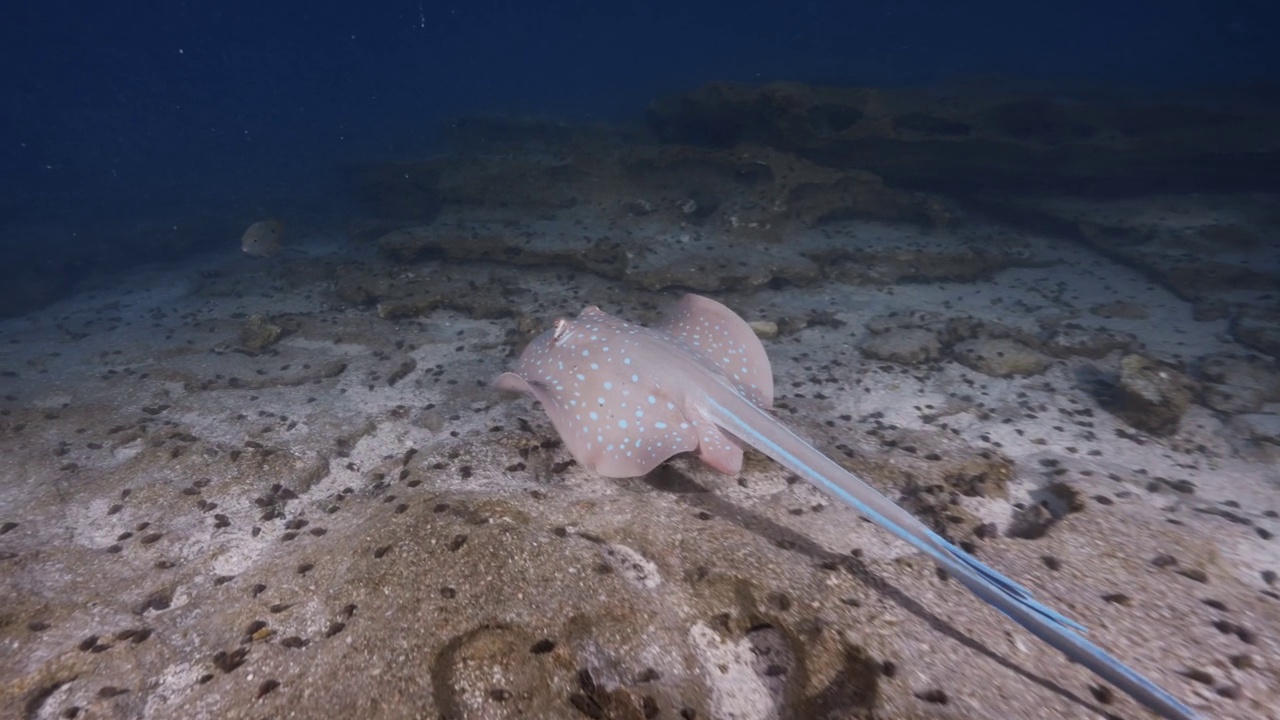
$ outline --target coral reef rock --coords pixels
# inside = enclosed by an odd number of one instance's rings
[[[1133,427],[1153,435],[1166,436],[1175,432],[1192,399],[1196,383],[1180,371],[1140,354],[1128,354],[1121,358],[1118,380],[1112,387],[1112,392],[1104,406],[1118,417]]]

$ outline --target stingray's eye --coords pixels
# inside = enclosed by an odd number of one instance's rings
[[[560,343],[570,334],[570,327],[568,321],[562,318],[556,320],[554,325],[553,342]]]

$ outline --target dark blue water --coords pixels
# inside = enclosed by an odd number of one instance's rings
[[[886,86],[932,86],[978,76],[1068,90],[1107,88],[1175,94],[1209,87],[1247,97],[1278,76],[1280,44],[1274,41],[1280,6],[1260,1],[990,2],[875,1],[854,3],[566,2],[182,2],[106,3],[16,1],[0,6],[0,139],[0,243],[17,248],[24,263],[57,267],[59,258],[28,251],[35,234],[41,243],[116,242],[122,227],[194,217],[216,217],[253,207],[307,204],[338,191],[338,168],[345,162],[418,157],[435,150],[441,131],[457,118],[480,113],[544,116],[573,121],[642,122],[644,108],[657,97],[720,80]],[[88,262],[113,260],[107,251]]]

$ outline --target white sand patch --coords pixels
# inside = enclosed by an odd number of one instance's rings
[[[704,676],[711,689],[712,716],[726,720],[767,720],[778,716],[778,702],[754,668],[755,658],[751,644],[746,640],[732,642],[725,639],[704,623],[696,623],[689,629],[689,638],[701,663]]]

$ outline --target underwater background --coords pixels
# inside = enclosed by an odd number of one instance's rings
[[[0,157],[1,216],[7,221],[60,222],[114,241],[137,221],[228,215],[230,208],[265,202],[310,202],[342,195],[342,164],[419,157],[440,151],[451,127],[463,118],[483,115],[643,125],[648,104],[717,80],[756,84],[784,81],[823,86],[1028,89],[1048,98],[1110,93],[1111,98],[1147,97],[1154,101],[1233,102],[1239,107],[1273,102],[1280,55],[1272,36],[1279,11],[1264,2],[990,2],[969,6],[930,2],[780,3],[425,3],[409,0],[365,6],[339,3],[150,3],[124,8],[98,3],[6,3],[1,18],[5,144]],[[32,244],[6,236],[5,244]]]
[[[1258,0],[1131,2],[392,3],[3,3],[0,18],[0,718],[1038,718],[1149,717],[1280,718],[1280,79],[1280,6]],[[725,304],[739,341],[762,346],[752,377],[773,377],[770,398],[743,391],[772,418],[953,543],[1090,629],[1090,640],[1187,706],[1176,710],[1118,691],[984,604],[926,557],[725,430],[730,457],[747,445],[740,469],[700,445],[635,478],[609,478],[537,403],[493,386],[532,341],[589,306],[661,330],[689,291]],[[717,371],[676,392],[675,361],[651,369],[673,400],[717,387]]]

